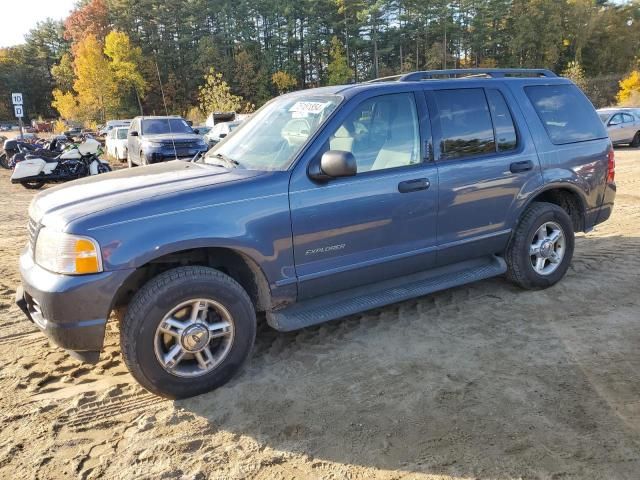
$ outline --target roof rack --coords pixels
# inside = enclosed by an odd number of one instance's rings
[[[547,69],[499,69],[495,68],[485,69],[477,68],[479,69],[459,69],[439,70],[419,71],[375,79],[366,83],[373,83],[391,81],[400,81],[404,82],[411,81],[417,81],[439,79],[466,78],[494,78],[517,77],[558,77],[555,73]]]

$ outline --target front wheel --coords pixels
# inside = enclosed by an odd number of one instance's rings
[[[640,147],[640,131],[637,131],[631,143],[630,144],[631,147],[635,148]]]
[[[9,169],[9,160],[6,154],[6,152],[2,152],[0,155],[0,167],[7,169]]]
[[[23,182],[21,183],[24,188],[29,189],[37,189],[35,190],[42,188],[45,184],[45,182],[39,181],[26,181],[28,182]]]
[[[572,221],[566,211],[554,204],[543,202],[536,202],[525,211],[513,235],[505,256],[508,267],[507,276],[513,282],[526,289],[543,289],[553,285],[563,278],[567,271],[573,255],[575,241]]]
[[[134,297],[129,305],[120,330],[121,347],[126,365],[136,380],[149,391],[170,398],[184,398],[207,392],[224,384],[240,369],[252,350],[256,332],[256,318],[252,302],[243,288],[229,276],[211,268],[196,266],[187,266],[169,270],[149,281]]]

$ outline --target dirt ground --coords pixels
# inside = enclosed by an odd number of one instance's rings
[[[564,281],[543,292],[525,292],[498,278],[409,301],[287,335],[261,329],[255,351],[245,371],[225,387],[200,397],[176,402],[154,397],[137,386],[126,370],[117,345],[117,326],[111,322],[104,352],[97,367],[83,366],[50,344],[12,303],[18,278],[17,257],[26,240],[27,206],[34,193],[9,183],[9,171],[0,172],[0,355],[0,478],[141,478],[376,479],[567,478],[638,479],[640,472],[640,150],[617,149],[618,198],[613,218],[590,234],[578,237],[574,261]]]

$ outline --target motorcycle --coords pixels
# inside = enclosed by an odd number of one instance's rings
[[[46,155],[27,155],[23,161],[17,163],[11,178],[11,183],[19,183],[28,189],[39,189],[47,183],[56,183],[69,181],[88,176],[109,172],[111,168],[107,162],[98,157],[102,153],[99,141],[89,138],[79,145],[76,145],[53,158]]]
[[[31,143],[13,139],[11,140],[6,140],[4,144],[4,156],[0,159],[1,167],[9,169],[13,169],[17,163],[24,160],[27,155],[47,156],[52,158],[57,156],[65,150],[69,144],[67,140],[54,139],[50,142],[43,142]]]

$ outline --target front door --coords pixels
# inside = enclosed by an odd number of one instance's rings
[[[439,195],[438,240],[439,247],[438,264],[446,264],[500,252],[505,248],[510,232],[509,216],[513,211],[520,194],[527,184],[538,186],[542,180],[538,157],[526,127],[517,129],[516,124],[524,125],[524,120],[519,112],[520,122],[514,123],[514,114],[507,105],[506,98],[509,92],[496,86],[492,88],[466,88],[435,90],[427,93],[432,110],[437,111],[437,120],[434,124],[434,136],[438,145]]]
[[[428,269],[435,264],[438,175],[436,165],[425,157],[426,148],[422,139],[430,139],[426,102],[411,90],[361,99],[354,98],[327,127],[315,145],[320,145],[298,164],[291,179],[290,200],[296,273],[298,277],[298,298],[303,299]],[[358,167],[357,175],[321,183],[311,180],[306,173],[310,161],[317,161],[326,150],[350,151],[354,156]]]

